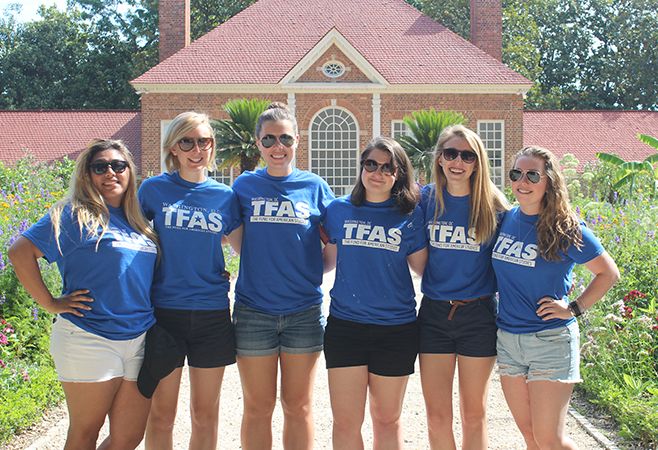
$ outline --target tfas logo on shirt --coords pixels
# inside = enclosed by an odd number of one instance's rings
[[[526,244],[521,241],[516,241],[514,236],[503,233],[500,234],[494,247],[492,258],[508,262],[519,265],[530,267],[535,267],[535,260],[538,254],[536,244]]]
[[[475,238],[475,228],[469,229],[467,234],[465,226],[455,226],[450,223],[438,223],[436,224],[428,224],[427,228],[429,233],[430,245],[435,248],[461,250],[477,252],[481,249]]]
[[[344,245],[369,247],[378,248],[398,252],[401,241],[401,230],[397,228],[391,228],[387,230],[382,226],[373,226],[369,224],[346,222],[344,224],[345,236],[341,243]]]
[[[184,229],[192,231],[198,231],[218,233],[222,231],[223,227],[221,214],[214,211],[209,212],[204,208],[197,208],[172,205],[167,206],[163,206],[162,210],[165,215],[164,220],[165,227],[169,228]]]
[[[249,221],[254,222],[285,223],[300,224],[304,225],[308,223],[308,217],[310,217],[310,207],[308,203],[301,201],[294,203],[289,200],[284,200],[280,201],[276,200],[252,199],[251,203],[253,210],[253,214]]]

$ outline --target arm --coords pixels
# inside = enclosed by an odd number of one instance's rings
[[[428,252],[426,247],[414,253],[407,256],[408,263],[411,268],[417,275],[422,277],[428,258]]]
[[[41,306],[51,314],[70,313],[82,317],[83,315],[80,310],[91,310],[90,306],[82,302],[91,302],[94,300],[86,296],[89,291],[85,289],[81,290],[77,290],[65,296],[58,298],[54,298],[47,288],[43,280],[38,263],[38,259],[43,257],[43,253],[28,239],[22,236],[9,248],[8,255],[13,265],[17,277],[27,291],[37,302]]]
[[[231,232],[227,237],[228,241],[233,249],[236,253],[240,254],[242,242],[244,225],[240,225],[240,226]]]
[[[584,264],[594,275],[594,277],[586,288],[576,301],[581,311],[584,311],[590,308],[605,295],[612,286],[616,283],[620,276],[619,271],[614,261],[607,252],[603,253]],[[565,301],[544,297],[539,302],[540,306],[536,312],[544,320],[548,320],[553,318],[568,319],[574,316]]]
[[[337,245],[335,244],[327,243],[323,250],[323,255],[324,273],[330,272],[332,270],[336,267],[337,255]]]

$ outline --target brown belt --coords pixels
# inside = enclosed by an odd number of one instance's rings
[[[482,300],[488,300],[491,296],[483,296],[471,299],[461,300],[450,300],[449,302],[451,306],[448,316],[448,320],[452,320],[455,314],[458,307],[463,306],[471,302]]]

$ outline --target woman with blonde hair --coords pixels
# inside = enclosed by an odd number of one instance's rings
[[[95,449],[99,431],[108,415],[110,420],[110,434],[99,449],[131,449],[137,447],[143,437],[150,402],[138,392],[136,380],[143,361],[145,334],[155,321],[149,293],[158,252],[155,235],[142,214],[136,196],[136,173],[131,154],[121,141],[95,140],[78,157],[69,192],[66,198],[55,205],[48,214],[24,233],[11,247],[9,253],[18,278],[33,298],[47,311],[57,315],[52,331],[50,348],[65,395],[69,414],[69,427],[65,449]],[[63,281],[62,295],[54,298],[44,283],[37,261],[42,257],[57,264]]]
[[[337,199],[329,205],[325,226],[330,239],[324,250],[325,271],[336,268],[335,282],[331,292],[331,305],[324,341],[333,419],[333,449],[363,449],[361,431],[368,397],[373,427],[373,445],[375,449],[402,449],[402,427],[400,419],[409,375],[413,373],[418,350],[418,331],[415,295],[410,269],[421,275],[427,260],[427,253],[422,211],[418,206],[419,194],[410,160],[399,144],[391,138],[379,137],[370,141],[361,155],[361,168],[351,195]]]
[[[434,449],[456,449],[453,429],[452,389],[455,372],[458,367],[463,449],[487,449],[486,402],[489,379],[495,362],[496,348],[495,301],[496,283],[491,262],[491,254],[501,216],[509,207],[505,197],[490,180],[488,157],[481,140],[475,132],[461,125],[447,127],[439,137],[434,155],[433,183],[423,189],[421,203],[425,212],[425,225],[429,240],[429,260],[423,275],[422,286],[423,298],[419,312],[420,336],[420,366],[422,386],[426,405],[430,446]]]
[[[500,302],[498,320],[498,363],[502,386],[508,405],[529,449],[577,449],[576,445],[564,432],[566,415],[574,384],[580,381],[579,365],[580,359],[578,317],[602,298],[620,276],[616,265],[597,239],[571,208],[565,182],[554,154],[543,148],[530,146],[517,153],[509,176],[513,192],[519,205],[506,214],[492,256],[499,288]],[[578,298],[570,299],[569,295],[572,285],[572,272],[575,264],[584,264],[595,276]]]
[[[191,395],[190,410],[192,427],[189,446],[193,449],[213,449],[217,446],[220,391],[225,367],[235,363],[235,337],[229,309],[229,277],[225,275],[225,263],[222,248],[223,236],[240,239],[241,221],[237,199],[231,188],[208,177],[207,170],[215,167],[215,138],[208,116],[197,112],[184,112],[175,117],[166,129],[163,142],[163,152],[168,172],[144,181],[139,189],[139,198],[146,217],[152,221],[160,240],[162,259],[155,273],[152,295],[158,325],[168,332],[176,342],[179,353],[175,369],[157,384],[154,394],[146,432],[146,449],[173,449],[173,431],[183,364],[188,359]]]

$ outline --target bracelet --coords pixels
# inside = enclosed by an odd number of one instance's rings
[[[582,315],[583,311],[581,310],[580,306],[577,301],[573,301],[568,304],[569,311],[570,310],[574,317],[578,317]]]

